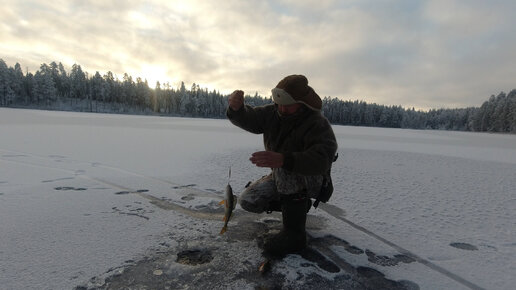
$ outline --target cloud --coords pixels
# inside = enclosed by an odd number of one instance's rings
[[[111,71],[120,76],[125,72],[149,79],[150,86],[156,80],[173,82],[176,87],[179,81],[192,82],[226,93],[238,88],[250,94],[258,93],[268,96],[272,87],[287,74],[298,73],[306,74],[311,84],[320,95],[362,100],[390,105],[415,106],[419,108],[461,107],[481,104],[489,95],[513,89],[516,70],[509,60],[516,58],[516,41],[511,37],[516,21],[511,14],[516,7],[511,1],[443,1],[380,1],[363,0],[341,1],[325,0],[237,1],[122,1],[91,0],[87,1],[8,1],[0,13],[1,56],[10,66],[17,62],[35,71],[42,62],[60,61],[69,66],[77,62],[89,73]]]

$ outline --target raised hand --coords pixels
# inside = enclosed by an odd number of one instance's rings
[[[229,103],[229,107],[234,111],[238,111],[244,104],[244,92],[241,90],[235,90],[229,97],[228,101]]]

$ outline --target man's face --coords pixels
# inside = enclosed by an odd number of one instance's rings
[[[278,105],[278,112],[283,116],[287,116],[292,115],[298,112],[302,105],[303,104],[297,103],[289,105]]]

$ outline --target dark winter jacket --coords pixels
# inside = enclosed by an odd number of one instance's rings
[[[303,106],[300,112],[290,116],[279,116],[276,105],[271,104],[266,106],[253,107],[246,105],[236,112],[228,107],[227,114],[228,119],[235,125],[243,129],[256,134],[263,134],[264,145],[266,150],[284,154],[284,169],[296,173],[303,175],[323,175],[327,173],[331,166],[337,149],[337,142],[333,131],[327,119],[318,111],[311,110]]]

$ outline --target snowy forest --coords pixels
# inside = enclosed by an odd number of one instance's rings
[[[227,105],[227,95],[223,95],[216,91],[209,91],[194,83],[188,88],[183,83],[175,88],[168,83],[157,83],[154,89],[150,88],[146,80],[135,78],[125,73],[121,80],[110,71],[103,75],[97,71],[93,76],[83,71],[80,65],[74,64],[68,73],[61,63],[42,64],[39,70],[33,74],[28,71],[24,74],[20,64],[16,63],[14,67],[8,67],[4,60],[0,59],[0,106],[7,107],[112,113],[148,114],[210,118],[224,118]],[[504,132],[516,133],[516,90],[512,90],[509,94],[503,92],[492,96],[479,107],[448,109],[434,109],[427,111],[408,109],[398,106],[390,106],[367,103],[363,101],[342,100],[334,97],[323,97],[323,112],[332,124],[379,127],[471,131]],[[271,103],[271,97],[255,96],[246,96],[246,103],[253,106]]]

